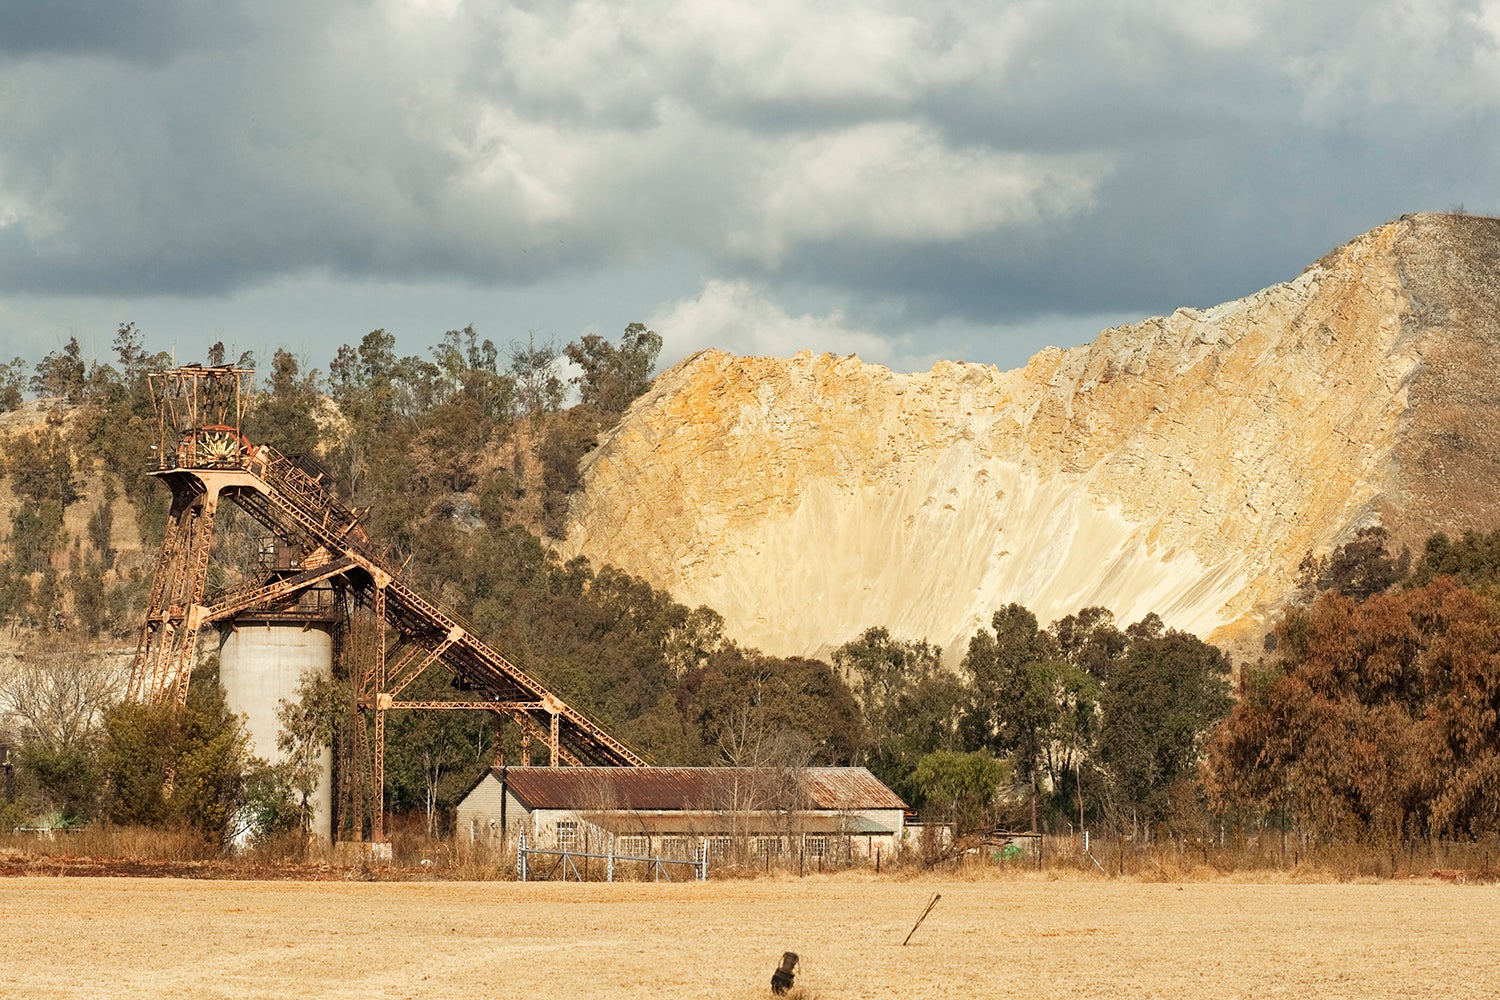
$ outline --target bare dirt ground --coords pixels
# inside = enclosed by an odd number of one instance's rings
[[[982,881],[896,880],[854,876],[671,884],[366,883],[20,876],[0,880],[0,995],[38,997],[466,997],[527,996],[691,998],[769,996],[769,977],[784,949],[802,954],[797,993],[815,998],[1062,997],[1500,997],[1500,955],[1493,938],[1500,921],[1500,887],[1425,880],[1344,884],[1143,883],[1100,879]],[[907,947],[900,943],[934,892],[943,897]]]

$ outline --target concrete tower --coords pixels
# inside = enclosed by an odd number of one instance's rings
[[[285,758],[276,745],[281,725],[276,714],[281,701],[297,702],[299,685],[305,679],[331,679],[334,650],[333,632],[337,622],[332,589],[325,586],[304,591],[295,606],[273,612],[243,613],[220,625],[220,681],[229,711],[246,716],[252,754],[275,763]],[[311,833],[326,842],[332,839],[332,750],[322,751],[318,786],[312,798],[313,813]]]

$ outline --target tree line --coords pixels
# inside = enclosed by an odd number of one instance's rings
[[[974,636],[961,663],[945,665],[935,646],[872,628],[825,660],[770,655],[730,641],[715,610],[686,607],[619,569],[557,559],[545,540],[560,533],[581,457],[649,385],[662,339],[639,323],[614,340],[590,334],[560,348],[532,337],[500,347],[470,327],[446,332],[424,355],[402,354],[392,334],[380,329],[338,349],[324,371],[280,349],[263,368],[246,420],[246,435],[321,468],[347,503],[369,509],[366,523],[388,558],[539,679],[662,764],[866,764],[917,807],[992,821],[998,802],[1039,807],[1044,824],[1075,814],[1080,782],[1089,819],[1132,807],[1143,817],[1161,816],[1207,718],[1220,709],[1226,665],[1217,651],[1150,618],[1121,631],[1101,609],[1087,609],[1043,630],[1025,609],[1010,605]],[[30,652],[25,670],[35,690],[57,694],[92,663],[95,688],[54,739],[66,706],[11,713],[11,738],[22,745],[23,789],[33,812],[50,808],[74,818],[177,823],[190,811],[222,834],[253,805],[268,829],[295,819],[296,775],[272,773],[246,759],[244,736],[216,693],[211,660],[193,689],[189,713],[172,722],[121,704],[98,712],[119,695],[93,649],[134,634],[166,512],[166,497],[142,475],[155,426],[147,374],[170,366],[168,356],[146,352],[141,330],[127,323],[116,332],[112,364],[84,358],[75,338],[31,367],[19,359],[0,367],[0,410],[18,407],[28,395],[57,400],[68,415],[5,441],[5,486],[18,497],[0,573],[0,613],[16,636],[54,635],[57,653]],[[388,726],[388,797],[394,809],[426,812],[434,827],[471,782],[516,735],[482,713],[396,713]],[[252,562],[254,525],[230,512],[217,534],[213,585],[231,586]],[[1174,731],[1137,731],[1164,695],[1188,697]],[[183,793],[164,800],[143,776],[163,770],[166,753],[180,783],[234,809]],[[123,560],[113,543],[133,510],[140,550]],[[66,530],[63,515],[80,503],[91,510],[84,533]],[[412,695],[442,697],[448,680],[433,674]],[[214,343],[206,362],[254,364]]]
[[[660,764],[865,764],[917,808],[965,827],[1087,824],[1150,836],[1166,828],[1298,829],[1319,836],[1479,836],[1494,830],[1496,679],[1498,536],[1434,537],[1414,566],[1373,529],[1305,568],[1305,593],[1276,626],[1260,661],[1242,665],[1232,690],[1230,664],[1221,651],[1150,616],[1123,627],[1105,609],[1084,608],[1044,627],[1021,605],[1001,607],[952,662],[930,643],[873,626],[823,659],[776,656],[733,643],[713,608],[690,608],[617,568],[558,559],[546,540],[561,533],[580,458],[651,383],[661,337],[635,323],[614,341],[591,334],[561,348],[531,338],[500,347],[470,327],[446,332],[422,355],[406,355],[383,329],[339,348],[324,370],[281,350],[262,368],[246,434],[322,469],[347,503],[370,509],[365,523],[388,559],[536,677]],[[7,740],[19,747],[22,810],[86,819],[179,824],[201,816],[205,835],[222,836],[248,814],[266,831],[296,825],[299,774],[250,762],[237,721],[222,707],[210,661],[193,687],[189,713],[171,722],[117,704],[119,672],[99,651],[135,634],[168,501],[142,474],[155,426],[146,374],[169,365],[129,323],[117,331],[112,364],[83,358],[75,339],[37,364],[0,364],[0,411],[36,396],[60,401],[37,427],[6,436],[0,468],[14,503],[0,569],[0,618],[27,655],[7,684]],[[500,748],[514,761],[517,735],[485,713],[394,713],[388,724],[387,796],[395,810],[425,814],[433,830]],[[255,524],[226,513],[212,583],[232,586],[253,561]],[[287,715],[302,740],[341,738],[310,709]],[[145,775],[159,772],[168,754],[185,793],[166,799]],[[413,697],[442,697],[451,679],[432,674]],[[120,554],[133,519],[138,549]],[[207,361],[229,361],[224,345],[210,346]]]
[[[116,332],[110,361],[86,358],[75,337],[33,366],[19,358],[0,366],[0,413],[19,408],[32,396],[44,403],[35,421],[0,436],[0,476],[12,502],[0,553],[0,624],[22,657],[4,681],[7,712],[0,713],[0,741],[19,747],[21,812],[78,821],[100,818],[175,822],[195,799],[183,787],[215,787],[225,803],[273,779],[245,757],[243,736],[211,684],[193,686],[191,710],[174,721],[147,718],[137,709],[118,706],[124,646],[137,632],[168,509],[168,496],[145,477],[156,425],[148,375],[172,366],[168,354],[147,352],[138,327],[124,323]],[[577,571],[558,567],[537,538],[560,530],[567,492],[577,485],[577,459],[648,384],[662,342],[656,332],[633,323],[614,341],[592,333],[560,348],[532,337],[500,348],[471,328],[448,331],[423,356],[398,353],[394,336],[381,329],[340,347],[323,372],[281,349],[261,368],[245,422],[245,432],[326,473],[347,502],[371,508],[366,524],[386,545],[385,557],[451,604],[461,604],[446,572],[463,553],[506,550],[517,578],[494,581],[494,588],[532,607],[584,585]],[[228,506],[220,511],[209,587],[232,586],[253,570],[260,527]],[[399,733],[393,745],[395,801],[432,796],[431,784],[467,759],[442,742],[407,751]],[[151,804],[142,785],[121,772],[121,746],[172,748],[177,786],[166,814]],[[205,349],[206,363],[254,366],[256,359],[216,343]],[[127,731],[171,726],[181,738],[131,741]],[[230,776],[181,780],[212,760],[226,766]],[[68,701],[83,674],[91,675],[89,699]],[[158,759],[139,773],[161,775],[166,761]],[[407,722],[413,740],[427,736],[421,723]],[[14,693],[27,686],[35,697],[20,705]],[[597,602],[586,594],[572,598],[588,608]],[[425,796],[409,795],[427,775]],[[524,595],[533,586],[555,593]]]
[[[1174,814],[1179,796],[1190,795],[1204,734],[1228,710],[1230,663],[1221,651],[1189,634],[1166,628],[1155,614],[1120,630],[1106,608],[1087,608],[1041,628],[1031,611],[1013,603],[995,612],[989,627],[975,632],[956,671],[945,668],[931,644],[899,641],[877,627],[836,651],[833,660],[851,680],[866,714],[868,737],[862,760],[909,801],[936,809],[964,830],[995,825],[1049,829],[1099,824],[1145,830]]]
[[[1384,530],[1372,527],[1325,560],[1307,566],[1307,602],[1288,610],[1266,642],[1270,655],[1242,672],[1237,704],[1208,745],[1203,778],[1209,805],[1243,829],[1296,832],[1314,842],[1382,844],[1420,839],[1479,839],[1500,833],[1500,573],[1500,533],[1467,532],[1456,541],[1441,533],[1430,537],[1414,567],[1408,553],[1390,553]]]

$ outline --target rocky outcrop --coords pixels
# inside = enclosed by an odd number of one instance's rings
[[[714,606],[740,641],[777,653],[819,654],[875,624],[957,650],[1000,604],[1019,601],[1045,622],[1088,605],[1106,605],[1125,623],[1154,610],[1170,625],[1221,641],[1255,640],[1292,587],[1304,555],[1328,550],[1363,525],[1381,522],[1408,545],[1434,530],[1494,526],[1500,489],[1500,220],[1419,214],[1385,225],[1333,252],[1292,281],[1208,310],[1187,309],[1103,332],[1090,346],[1040,352],[1020,371],[944,361],[925,374],[899,374],[851,357],[800,355],[788,360],[700,352],[663,374],[587,459],[562,548],[639,574],[687,603]]]

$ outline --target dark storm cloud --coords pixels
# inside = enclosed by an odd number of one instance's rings
[[[761,300],[819,294],[848,305],[849,324],[1015,324],[1040,315],[1154,312],[1226,300],[1285,278],[1339,243],[1407,210],[1500,210],[1493,179],[1500,167],[1500,6],[1495,3],[1147,4],[892,3],[462,4],[436,0],[308,4],[62,3],[0,5],[0,289],[11,295],[207,296],[313,276],[337,282],[450,282],[519,289],[595,273],[602,280],[659,259],[685,260],[720,285],[692,314],[776,316]]]
[[[193,47],[242,37],[252,22],[235,4],[184,0],[9,0],[0,6],[0,59],[57,55],[102,55],[131,60],[159,61]]]
[[[921,108],[957,145],[999,145],[1036,152],[1107,150],[1112,165],[1088,210],[1038,224],[1008,226],[920,249],[878,242],[807,244],[785,262],[785,269],[829,285],[900,298],[914,323],[957,315],[974,322],[1019,320],[1067,304],[1069,310],[1162,312],[1180,305],[1208,306],[1293,277],[1303,266],[1355,235],[1407,211],[1453,209],[1469,198],[1487,212],[1500,206],[1490,179],[1500,157],[1500,115],[1477,77],[1466,91],[1463,78],[1494,53],[1494,40],[1463,15],[1405,49],[1393,23],[1381,37],[1378,13],[1349,11],[1340,26],[1354,26],[1353,39],[1328,44],[1329,35],[1300,36],[1309,18],[1293,18],[1253,48],[1199,50],[1151,16],[1106,11],[1086,36],[1060,19],[1034,27],[1024,58],[998,75],[935,93]],[[1351,69],[1363,58],[1379,65],[1380,82]]]
[[[594,136],[554,138],[551,122],[518,121],[535,147],[518,149],[525,163],[492,178],[476,177],[488,155],[502,160],[519,145],[501,127],[485,136],[484,116],[506,105],[502,97],[461,90],[465,64],[488,54],[434,43],[434,55],[453,59],[459,70],[428,80],[422,54],[410,55],[393,26],[379,25],[374,6],[311,6],[309,13],[265,18],[260,36],[230,51],[142,66],[95,58],[31,59],[9,69],[6,90],[20,98],[0,105],[0,133],[18,138],[0,145],[0,286],[14,292],[218,294],[281,275],[318,271],[355,278],[461,278],[482,282],[529,282],[561,268],[591,267],[641,226],[640,212],[679,212],[697,184],[684,167],[661,170],[618,154],[592,168],[584,164],[572,199],[608,208],[614,187],[590,182],[589,171],[612,172],[612,184],[626,184],[639,172],[679,181],[669,186],[640,185],[627,200],[637,214],[606,211],[585,216],[572,205],[549,215],[548,192],[526,187],[533,178],[545,189],[551,143],[578,162],[589,159]]]
[[[1100,188],[1095,208],[1074,218],[987,234],[914,252],[886,245],[804,247],[784,268],[835,287],[860,287],[870,294],[897,295],[909,304],[908,318],[923,321],[954,314],[972,322],[1013,321],[1054,309],[1059,301],[1082,313],[1129,310],[1146,316],[1186,305],[1204,307],[1249,294],[1272,283],[1293,279],[1302,268],[1354,236],[1409,210],[1446,210],[1457,206],[1453,191],[1484,191],[1487,183],[1470,158],[1432,155],[1441,149],[1481,149],[1498,124],[1469,123],[1435,135],[1386,137],[1324,136],[1288,147],[1251,132],[1186,149],[1176,144],[1124,154]]]

